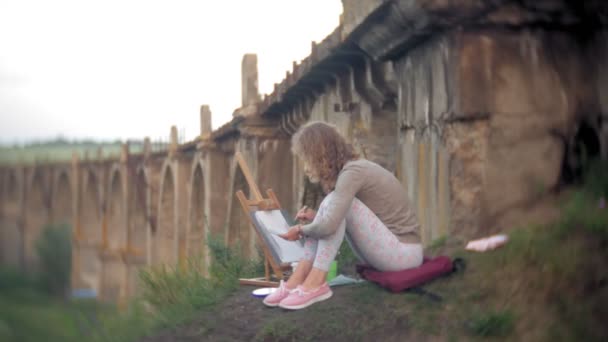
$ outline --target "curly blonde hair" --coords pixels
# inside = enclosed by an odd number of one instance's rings
[[[292,153],[307,162],[318,174],[320,183],[325,193],[331,192],[335,187],[339,172],[348,161],[355,160],[359,158],[353,147],[338,131],[335,126],[319,121],[313,121],[299,128],[297,132],[293,135],[291,140],[292,146]]]

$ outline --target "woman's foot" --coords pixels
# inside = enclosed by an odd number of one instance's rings
[[[319,287],[315,289],[306,291],[303,286],[299,286],[294,290],[290,291],[289,295],[284,299],[280,302],[279,307],[290,310],[296,310],[305,308],[315,303],[323,301],[330,298],[333,294],[333,293],[328,284],[325,282]]]
[[[263,302],[264,304],[269,307],[274,307],[278,306],[280,302],[288,296],[292,290],[288,288],[286,283],[282,280],[281,279],[279,286],[274,292],[264,298]]]

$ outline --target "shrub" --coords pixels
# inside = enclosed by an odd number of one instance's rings
[[[594,160],[586,164],[583,175],[584,179],[584,186],[585,191],[596,197],[608,197],[608,161],[598,160]]]
[[[216,284],[217,286],[237,288],[238,284],[238,279],[242,277],[249,277],[263,273],[263,258],[258,256],[259,263],[254,260],[248,260],[243,253],[243,250],[238,243],[233,247],[227,247],[221,238],[217,236],[209,235],[207,239],[207,244],[210,250],[211,258],[211,264],[209,269],[210,277]]]
[[[6,269],[2,268],[4,269],[0,269],[0,293],[5,292],[11,291],[16,289],[33,288],[36,286],[34,279],[23,272],[13,269]]]
[[[71,242],[71,234],[69,225],[46,226],[36,244],[37,252],[39,257],[40,263],[39,281],[42,288],[50,294],[62,296],[66,295],[70,285],[72,257]]]
[[[161,326],[185,319],[197,310],[216,303],[224,298],[238,287],[238,279],[242,277],[251,276],[260,269],[261,264],[245,259],[238,245],[230,249],[217,237],[209,236],[207,241],[211,252],[212,259],[208,277],[204,272],[199,259],[190,259],[185,264],[173,267],[165,266],[148,268],[140,272],[140,281],[142,292],[141,299],[152,306],[158,316]]]

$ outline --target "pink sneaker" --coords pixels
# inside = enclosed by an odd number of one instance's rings
[[[318,288],[314,290],[308,291],[304,291],[300,285],[296,289],[291,291],[287,298],[283,299],[278,306],[285,309],[296,310],[305,308],[313,304],[330,298],[333,294],[333,293],[328,284],[325,283]]]
[[[264,304],[269,307],[274,307],[278,306],[281,301],[287,297],[292,290],[289,290],[286,286],[285,281],[281,280],[278,288],[274,292],[264,298],[263,302]]]

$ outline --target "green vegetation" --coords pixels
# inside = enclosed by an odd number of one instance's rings
[[[238,245],[231,248],[226,247],[219,237],[209,236],[208,243],[213,260],[209,272],[209,277],[203,274],[199,265],[200,260],[191,259],[186,264],[176,267],[162,267],[146,269],[140,273],[142,296],[132,302],[128,310],[119,314],[111,313],[100,318],[101,327],[92,336],[92,341],[131,341],[162,329],[176,326],[189,320],[199,311],[212,309],[214,305],[225,299],[239,287],[238,279],[242,277],[251,277],[259,273],[262,268],[261,262],[247,260],[242,253],[242,249]]]
[[[448,240],[448,236],[445,236],[445,235],[431,241],[431,242],[427,248],[428,252],[432,254],[439,250],[447,244]]]
[[[0,271],[0,278],[4,278],[8,274],[12,274],[10,281],[3,281],[3,287],[0,291],[0,341],[22,341],[26,342],[45,341],[80,341],[87,334],[78,318],[82,315],[89,316],[98,310],[95,303],[83,301],[67,301],[51,297],[41,292],[33,281],[21,279],[18,283],[13,271]]]
[[[336,259],[338,266],[341,270],[339,269],[338,273],[342,273],[347,272],[348,274],[349,269],[354,270],[354,267],[358,261],[356,256],[350,247],[347,241],[345,240],[340,247]]]
[[[514,321],[514,315],[509,311],[499,311],[501,312],[489,311],[491,312],[477,314],[472,319],[470,325],[471,332],[475,335],[486,337],[495,336],[505,337],[513,331]]]
[[[606,340],[608,333],[605,322],[608,317],[608,247],[608,209],[604,202],[608,195],[608,168],[606,164],[596,164],[588,168],[584,186],[566,197],[560,221],[548,225],[519,227],[509,232],[510,242],[498,250],[484,253],[466,252],[460,243],[458,248],[444,237],[429,245],[429,252],[462,257],[467,261],[467,271],[436,280],[425,286],[426,290],[442,297],[440,302],[412,293],[393,294],[370,284],[341,289],[340,295],[320,305],[287,315],[277,315],[263,322],[256,336],[257,341],[321,340],[330,338],[337,341],[364,340],[473,340],[498,339],[530,341],[569,340],[599,341]]]
[[[102,148],[104,157],[118,157],[120,153],[122,141],[102,142],[96,142],[92,140],[74,141],[68,141],[61,138],[52,141],[33,143],[24,145],[0,146],[0,164],[31,163],[36,161],[45,162],[58,162],[71,160],[73,151],[83,158],[87,152],[90,158],[96,158],[97,149]],[[143,151],[143,144],[140,142],[129,142],[129,148],[131,153],[137,153]]]
[[[440,278],[425,286],[425,290],[443,297],[440,302],[409,292],[393,294],[371,284],[367,284],[340,289],[331,300],[302,311],[286,314],[279,313],[262,322],[255,337],[257,341],[310,341],[331,339],[338,341],[395,340],[473,340],[498,339],[530,341],[569,340],[599,341],[607,339],[608,331],[604,324],[608,316],[608,287],[606,283],[608,276],[608,234],[608,209],[599,209],[596,198],[583,189],[573,195],[565,204],[566,208],[574,206],[588,209],[583,211],[565,211],[560,221],[550,225],[522,227],[509,232],[510,242],[499,250],[483,253],[465,252],[462,247],[450,249],[443,239],[432,247],[439,253],[463,257],[467,263],[466,271],[444,278]],[[567,225],[573,222],[581,222],[576,225]]]
[[[71,256],[70,235],[68,226],[47,226],[44,230],[36,245],[40,260],[39,271],[32,274],[27,274],[9,269],[0,269],[0,341],[81,341],[84,333],[81,317],[86,317],[94,315],[96,311],[101,309],[98,305],[90,301],[65,301],[70,278]]]
[[[41,238],[37,242],[37,251],[40,262],[40,283],[48,294],[60,297],[66,296],[70,286],[72,257],[71,250],[71,228],[67,225],[62,225],[58,226],[50,226],[43,230]]]
[[[228,249],[218,238],[210,237],[208,244],[214,261],[207,276],[201,273],[200,260],[190,260],[185,265],[174,268],[163,267],[146,269],[141,272],[142,295],[131,302],[126,310],[88,300],[69,300],[62,298],[66,277],[66,263],[62,261],[70,255],[58,248],[54,256],[49,257],[49,246],[63,246],[63,237],[68,227],[54,227],[47,229],[38,243],[38,252],[48,258],[41,273],[31,276],[16,271],[4,270],[0,271],[0,341],[132,341],[163,328],[172,327],[192,318],[195,313],[203,309],[208,310],[238,289],[238,278],[260,273],[261,263],[246,260],[238,247]]]

